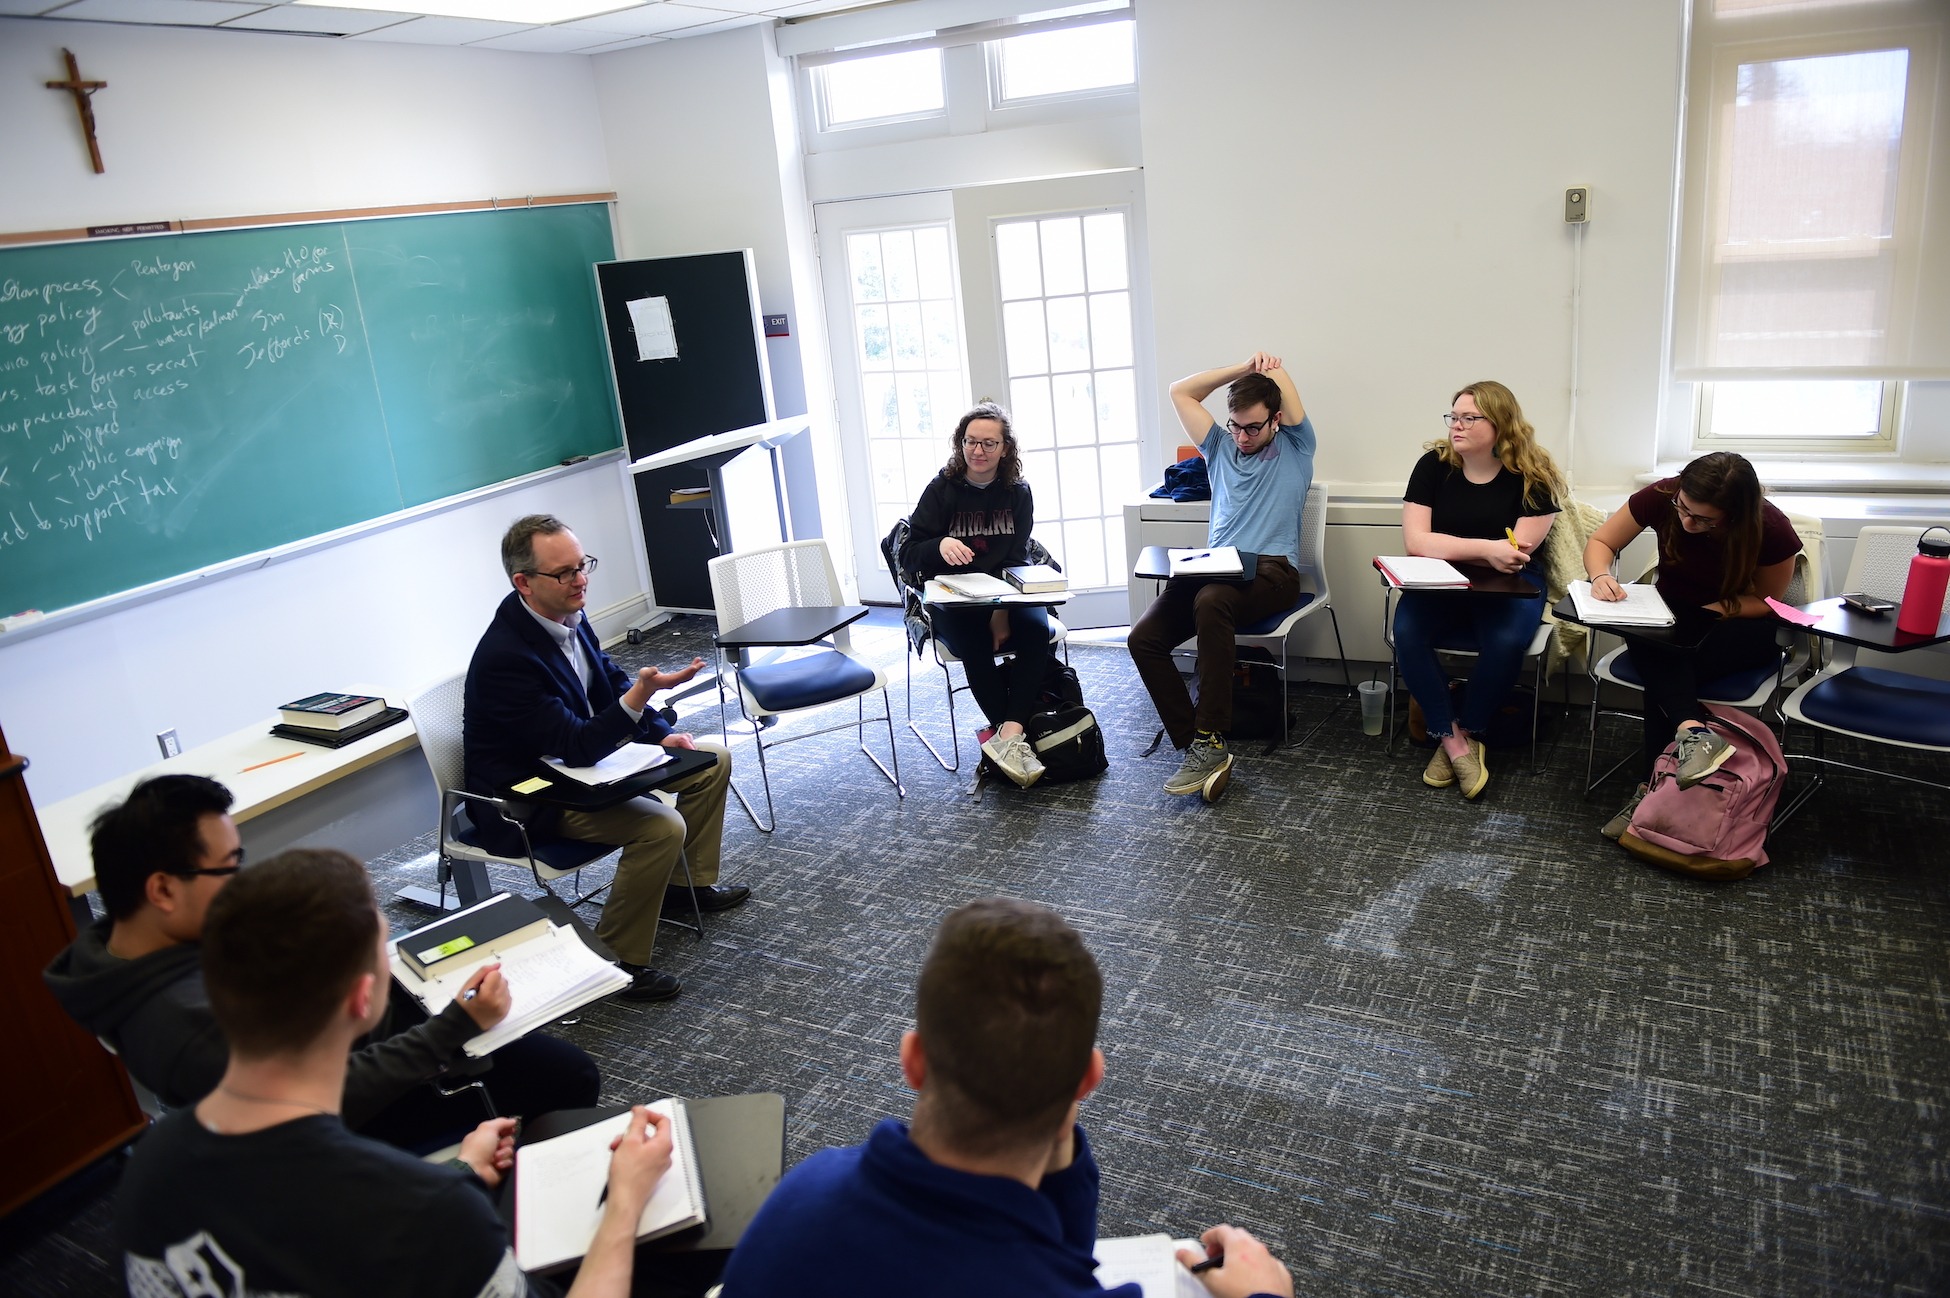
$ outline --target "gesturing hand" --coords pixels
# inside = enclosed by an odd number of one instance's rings
[[[696,676],[704,665],[703,657],[694,657],[688,666],[675,672],[664,672],[660,668],[648,667],[639,670],[639,679],[645,681],[652,691],[668,689],[687,682]]]
[[[952,566],[965,565],[973,560],[975,554],[970,547],[954,537],[943,537],[939,545],[939,552],[944,562]]]

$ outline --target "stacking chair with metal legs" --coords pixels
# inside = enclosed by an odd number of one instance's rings
[[[731,736],[726,703],[727,681],[756,748],[768,819],[761,821],[751,803],[734,782],[731,790],[757,829],[770,834],[777,824],[765,752],[787,743],[846,728],[855,728],[857,747],[892,785],[898,797],[904,797],[885,675],[852,654],[847,625],[841,624],[821,637],[791,646],[809,651],[765,662],[746,662],[746,652],[720,644],[719,699],[721,730],[728,747]],[[720,637],[767,615],[790,609],[833,609],[845,604],[825,541],[814,539],[734,552],[707,561]],[[856,701],[856,719],[767,741],[765,732],[776,718],[848,700]],[[867,747],[863,734],[869,722],[885,722],[889,742],[891,769]],[[864,713],[864,697],[876,691],[882,695],[883,717],[871,718]]]
[[[463,735],[465,673],[437,683],[409,699],[408,708],[441,798],[438,832],[438,892],[417,886],[400,890],[401,899],[444,910],[448,883],[453,882],[461,906],[484,900],[489,891],[485,870],[487,864],[504,864],[528,869],[546,897],[561,904],[551,885],[553,881],[574,874],[574,888],[580,889],[580,870],[619,850],[611,845],[531,832],[525,824],[511,819],[521,837],[522,852],[508,856],[484,848],[467,808],[481,805],[506,812],[507,800],[465,791]],[[693,923],[669,917],[660,920],[702,935],[703,927],[687,856],[680,851],[679,864],[692,903]],[[596,898],[610,886],[607,882],[562,904],[564,909]],[[654,796],[674,806],[675,798],[659,790]]]

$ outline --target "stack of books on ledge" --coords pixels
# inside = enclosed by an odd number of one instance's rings
[[[382,698],[339,693],[320,693],[280,705],[280,722],[273,726],[270,734],[332,748],[343,747],[406,718],[405,709],[389,707]]]

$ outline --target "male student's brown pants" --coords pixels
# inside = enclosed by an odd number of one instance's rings
[[[1232,726],[1232,675],[1236,660],[1235,629],[1292,607],[1299,595],[1299,575],[1284,556],[1260,556],[1254,582],[1172,580],[1131,630],[1126,644],[1174,748],[1186,748],[1197,731],[1225,732]],[[1196,633],[1198,696],[1196,707],[1171,655],[1174,649]]]
[[[668,787],[679,797],[676,809],[652,797],[637,798],[598,812],[563,812],[557,830],[566,837],[624,848],[595,933],[627,964],[647,967],[651,962],[666,886],[684,881],[672,878],[681,850],[687,858],[694,883],[701,887],[717,881],[721,856],[724,811],[731,772],[731,753],[719,743],[699,740],[695,747],[718,754],[718,764]]]

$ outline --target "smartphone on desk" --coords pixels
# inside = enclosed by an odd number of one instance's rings
[[[1864,614],[1872,616],[1881,616],[1897,608],[1896,603],[1863,593],[1846,593],[1841,596],[1842,602],[1848,607]]]

